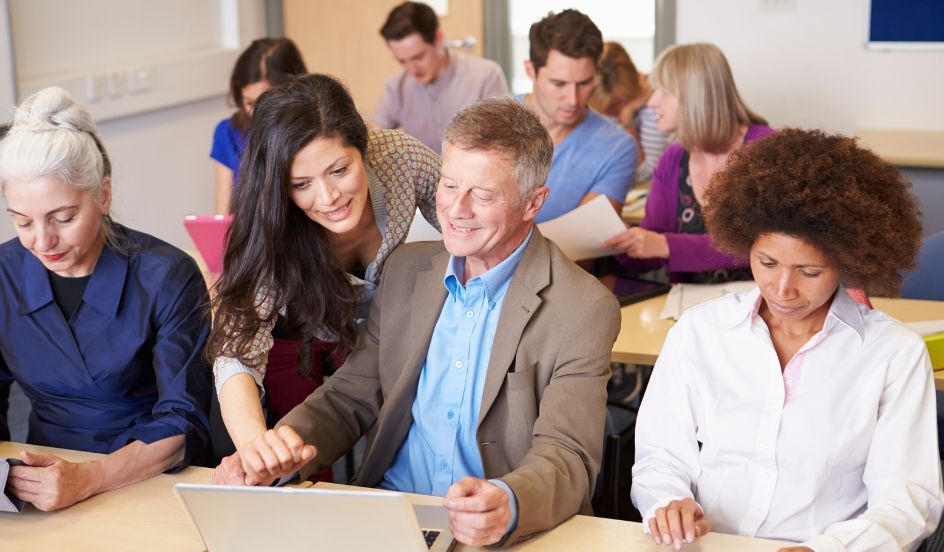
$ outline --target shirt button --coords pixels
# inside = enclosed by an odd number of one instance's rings
[[[440,469],[443,471],[447,471],[448,467],[448,465],[446,461],[441,461],[440,464]]]
[[[454,411],[450,410],[449,412],[448,410],[447,417],[449,419],[453,419],[455,415]]]
[[[461,360],[457,361],[456,360],[455,367],[460,369],[463,368],[464,364]]]
[[[471,310],[467,311],[466,310],[465,316],[468,318],[472,318],[474,315],[473,311]]]

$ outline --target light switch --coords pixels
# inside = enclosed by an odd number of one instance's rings
[[[152,89],[153,83],[152,81],[153,69],[140,67],[127,70],[127,89],[129,93],[134,94],[146,92]]]
[[[105,75],[88,75],[86,78],[86,98],[88,102],[97,102],[103,100],[106,90]]]
[[[113,71],[106,74],[106,85],[107,95],[113,98],[122,96],[125,92],[127,88],[127,74],[123,71]]]

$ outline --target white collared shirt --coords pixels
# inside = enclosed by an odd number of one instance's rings
[[[759,290],[726,296],[686,311],[669,333],[647,388],[636,425],[636,459],[633,471],[632,500],[643,515],[645,530],[656,509],[675,499],[695,498],[716,531],[802,542],[815,550],[912,550],[937,527],[944,502],[937,446],[935,397],[929,357],[922,338],[886,314],[858,305],[839,287],[821,331],[800,349],[783,373],[766,324],[757,314],[761,299]]]

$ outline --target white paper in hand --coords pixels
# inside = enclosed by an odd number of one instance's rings
[[[601,195],[565,215],[538,225],[541,232],[545,237],[555,242],[570,259],[576,261],[616,254],[618,251],[604,247],[601,242],[627,229],[606,196]]]

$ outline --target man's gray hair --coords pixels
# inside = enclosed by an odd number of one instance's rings
[[[549,134],[534,112],[518,101],[509,97],[493,97],[475,102],[460,111],[446,127],[444,138],[444,148],[447,143],[465,150],[496,152],[509,156],[513,166],[513,175],[520,189],[522,200],[526,200],[533,191],[544,184],[550,170],[554,146]]]

